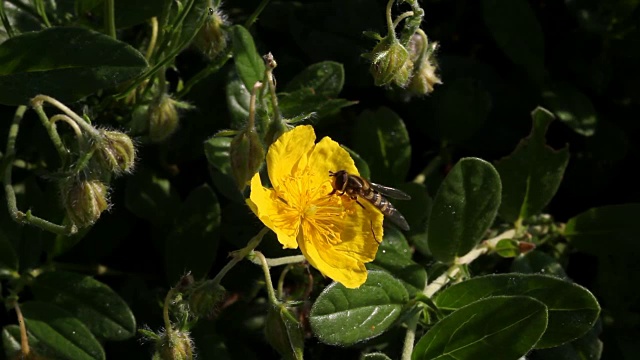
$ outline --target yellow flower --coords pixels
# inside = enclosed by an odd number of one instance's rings
[[[281,135],[270,147],[267,154],[267,167],[272,189],[263,187],[258,173],[252,178],[250,199],[246,200],[253,211],[264,224],[277,234],[278,239],[284,248],[300,248],[309,263],[325,275],[349,288],[357,288],[366,281],[367,273],[364,263],[374,260],[378,247],[377,239],[381,241],[383,234],[383,214],[363,199],[359,200],[363,207],[347,196],[329,195],[333,189],[329,171],[345,170],[352,174],[359,174],[349,154],[328,136],[315,145],[316,137],[312,126],[299,126]]]

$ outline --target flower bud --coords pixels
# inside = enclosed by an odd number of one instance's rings
[[[254,175],[258,171],[264,160],[265,155],[263,146],[255,127],[242,130],[231,142],[230,147],[230,155],[231,169],[237,185],[240,190],[244,189],[247,183]]]
[[[170,332],[164,333],[156,343],[155,352],[152,358],[154,360],[194,360],[194,353],[193,351],[194,345],[189,333],[185,331],[175,330],[175,329]]]
[[[291,312],[283,304],[276,304],[271,306],[268,312],[265,325],[265,334],[268,341],[280,354],[285,359],[303,359],[304,337],[301,325],[295,318]]]
[[[217,9],[210,14],[194,39],[194,45],[206,55],[209,59],[213,59],[222,51],[227,47],[227,35],[223,27],[225,24],[225,16]]]
[[[393,82],[402,86],[408,81],[411,72],[412,64],[406,64],[409,60],[409,53],[405,47],[392,35],[384,38],[375,46],[371,53],[366,55],[372,62],[370,67],[370,71],[374,78],[375,85],[380,86],[387,85]]]
[[[103,136],[103,140],[97,153],[98,159],[103,168],[116,175],[119,175],[131,172],[134,166],[136,153],[134,144],[129,136],[119,131],[110,131],[100,130]]]
[[[81,228],[90,226],[97,221],[103,211],[109,208],[109,202],[107,198],[108,192],[108,187],[98,180],[81,180],[73,179],[62,185],[61,190],[62,191],[63,203],[66,209],[68,215],[73,224]]]
[[[436,74],[437,69],[435,63],[434,54],[437,49],[438,44],[436,42],[430,43],[425,43],[426,35],[423,39],[422,35],[414,34],[409,44],[409,48],[410,56],[416,64],[413,75],[407,89],[413,94],[418,95],[425,95],[433,92],[435,84],[442,84],[441,80]]]
[[[219,309],[219,306],[224,299],[226,291],[224,287],[218,283],[211,280],[209,280],[193,287],[188,296],[188,300],[190,311],[194,316],[201,317],[210,317],[215,316]]]
[[[149,124],[149,133],[150,139],[154,142],[161,142],[165,140],[177,130],[179,119],[178,112],[176,106],[176,101],[164,93],[159,100],[150,105],[148,110]]]

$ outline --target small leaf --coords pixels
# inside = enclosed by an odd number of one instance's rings
[[[597,115],[592,103],[588,97],[570,84],[568,83],[558,83],[553,85],[542,93],[545,104],[559,119],[577,133],[586,136],[590,136],[594,134],[597,126]]]
[[[621,251],[626,252],[640,252],[640,243],[637,239],[638,235],[637,225],[640,218],[640,204],[622,204],[593,208],[570,219],[565,228],[564,234],[577,249],[594,255],[617,254]]]
[[[303,329],[301,325],[295,318],[291,312],[282,304],[271,306],[268,312],[265,327],[265,334],[269,342],[279,353],[285,359],[290,359],[299,360],[303,359],[304,340]]]
[[[500,256],[506,258],[513,258],[520,254],[519,250],[518,241],[511,239],[502,239],[496,244],[495,249],[496,253]]]
[[[28,332],[34,336],[43,347],[47,347],[52,352],[56,353],[55,359],[64,360],[88,360],[105,359],[106,357],[101,345],[83,323],[66,311],[54,305],[43,302],[34,301],[21,304],[21,308],[25,321]]]
[[[552,149],[545,144],[545,134],[550,123],[553,119],[553,115],[542,108],[538,108],[532,113],[533,121],[533,126],[531,134],[520,142],[514,151],[508,156],[496,162],[496,168],[500,174],[503,186],[502,201],[499,212],[501,217],[508,221],[513,222],[539,213],[550,201],[558,190],[565,170],[569,160],[569,153],[567,147],[557,151]]]
[[[367,280],[359,289],[348,289],[339,283],[334,283],[327,287],[318,297],[311,310],[309,319],[313,331],[319,340],[327,344],[347,346],[380,335],[389,328],[400,315],[404,305],[408,302],[408,294],[402,283],[384,271],[370,271]]]
[[[221,212],[217,197],[210,187],[205,184],[193,190],[181,206],[176,218],[174,227],[168,236],[166,246],[166,267],[170,285],[175,283],[187,272],[191,272],[195,278],[202,278],[208,273],[215,259],[220,237],[219,229]]]
[[[482,238],[487,230],[494,220],[501,200],[501,184],[499,175],[492,165],[483,160],[475,158],[463,158],[452,169],[442,183],[435,197],[428,223],[428,244],[432,254],[438,260],[444,262],[450,262],[457,256],[462,256],[474,248]]]
[[[534,80],[540,81],[544,73],[544,37],[541,26],[530,6],[525,0],[482,0],[483,18],[490,32],[500,49],[516,64],[523,67]]]
[[[248,120],[249,114],[250,98],[251,94],[247,89],[242,81],[236,76],[232,76],[230,80],[227,82],[226,89],[226,96],[227,104],[231,118],[231,127],[235,129],[240,129],[245,125]],[[233,71],[232,75],[236,75]]]
[[[257,51],[252,37],[247,29],[240,25],[233,25],[230,29],[232,40],[232,47],[236,70],[239,76],[242,80],[246,88],[250,92],[256,82],[262,81],[265,75],[265,65],[263,60]]]
[[[28,104],[30,99],[39,94],[45,94],[53,97],[62,102],[73,102],[103,89],[111,88],[140,74],[148,66],[144,56],[127,44],[100,33],[83,28],[53,27],[37,32],[25,33],[14,37],[0,44],[0,61],[4,64],[0,69],[0,103],[8,105]]]
[[[494,297],[473,302],[455,311],[434,325],[417,343],[412,354],[412,360],[443,359],[473,359],[512,360],[520,358],[530,351],[544,332],[547,324],[547,311],[545,305],[539,301],[529,297],[521,296],[506,296],[502,297]]]
[[[403,121],[398,115],[389,108],[382,107],[375,111],[366,110],[358,116],[355,127],[355,136],[353,149],[369,164],[371,172],[371,178],[374,182],[389,186],[395,185],[404,182],[409,169],[411,154],[411,147],[407,130]]]
[[[236,202],[244,204],[244,198],[238,190],[237,186],[231,172],[230,151],[231,138],[213,137],[204,142],[204,151],[209,163],[213,168],[211,174],[214,184],[219,191],[228,198]]]
[[[363,356],[362,356],[361,360],[390,360],[392,359],[385,354],[380,352],[375,352],[377,353],[370,353]]]
[[[330,97],[337,97],[342,89],[344,82],[344,69],[341,63],[329,61],[317,63],[311,65],[298,74],[289,82],[285,88],[285,92],[293,92],[298,90],[307,88],[312,89],[317,96]]]
[[[398,230],[394,228],[386,228],[384,238],[379,247],[375,260],[371,263],[367,264],[367,269],[378,269],[385,270],[403,283],[410,296],[423,290],[427,280],[427,275],[426,271],[422,266],[411,260],[411,253],[407,241],[402,233]]]
[[[57,305],[75,316],[86,325],[89,330],[98,338],[109,340],[123,340],[131,337],[135,334],[136,326],[134,315],[128,306],[120,296],[106,285],[90,277],[70,272],[59,271],[45,273],[37,277],[32,286],[32,290],[36,299]]]
[[[543,275],[501,274],[478,277],[451,286],[438,295],[435,302],[441,310],[451,310],[460,308],[484,298],[507,295],[525,295],[536,299],[545,304],[548,309],[548,326],[544,334],[535,347],[540,348],[545,348],[557,346],[575,339],[583,335],[592,328],[600,313],[600,307],[594,296],[584,287],[554,277]]]
[[[15,250],[13,246],[1,228],[0,231],[0,278],[3,271],[14,271],[18,270],[18,258]]]
[[[147,220],[155,224],[165,224],[171,220],[177,210],[180,200],[176,191],[171,185],[170,181],[159,177],[148,169],[138,169],[134,175],[128,179],[125,192],[125,205],[127,209],[139,217]]]

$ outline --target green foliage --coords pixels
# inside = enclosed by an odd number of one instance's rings
[[[640,247],[635,223],[640,216],[639,177],[632,171],[639,162],[640,52],[639,1],[417,0],[290,1],[148,0],[32,1],[0,1],[0,169],[6,206],[0,207],[0,295],[1,359],[32,359],[402,359],[636,359],[639,318]],[[269,176],[280,165],[267,162],[269,148],[280,135],[299,125],[312,125],[318,140],[328,135],[350,154],[362,178],[389,188],[382,194],[411,227],[404,232],[386,220],[379,243],[358,244],[358,231],[347,239],[340,228],[349,224],[332,217],[286,235],[298,243],[285,248],[271,229],[291,220],[290,203],[276,191],[267,193],[281,211],[274,217],[259,212],[248,182],[258,173],[264,188],[273,188]],[[312,245],[322,260],[345,271],[327,249],[343,252],[367,278],[365,284],[351,290],[316,269],[318,263],[299,254]],[[330,193],[321,199],[354,197],[354,211],[373,220],[366,192]],[[316,205],[301,210],[300,217],[324,215]],[[317,182],[330,189],[330,174],[312,174]],[[320,245],[310,240],[313,230],[326,235]],[[396,215],[386,204],[386,217]]]

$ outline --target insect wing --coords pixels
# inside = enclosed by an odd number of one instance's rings
[[[391,214],[385,215],[385,217],[395,224],[401,229],[405,231],[409,231],[410,229],[409,225],[403,215],[396,209],[394,209],[394,210]]]
[[[374,190],[387,197],[400,200],[410,200],[411,196],[400,190],[382,185],[374,183],[369,183]]]

